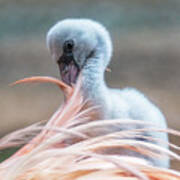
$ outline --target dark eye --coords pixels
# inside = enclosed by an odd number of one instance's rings
[[[64,52],[72,52],[74,45],[74,41],[72,40],[67,40],[69,41],[65,41],[64,46]]]

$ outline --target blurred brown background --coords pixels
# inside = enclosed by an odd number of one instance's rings
[[[69,17],[76,17],[91,18],[101,22],[108,28],[112,36],[114,47],[113,61],[110,65],[112,72],[106,74],[109,86],[114,87],[122,88],[126,86],[133,86],[145,93],[153,102],[159,106],[167,118],[169,127],[180,130],[180,96],[179,92],[180,86],[180,19],[180,0],[108,0],[104,1],[86,0],[79,0],[75,1],[71,0],[30,0],[0,0],[0,121],[0,136],[16,129],[33,123],[40,120],[47,120],[62,102],[62,94],[56,86],[47,84],[43,85],[22,85],[15,87],[9,87],[9,83],[24,77],[39,75],[46,75],[59,77],[59,73],[56,64],[51,59],[46,48],[45,39],[47,30],[57,21]],[[179,138],[170,137],[172,142],[180,145]],[[180,170],[180,163],[172,163],[176,168]]]

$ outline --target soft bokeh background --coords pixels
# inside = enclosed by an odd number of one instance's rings
[[[76,17],[91,18],[101,22],[108,28],[112,36],[114,47],[113,61],[110,65],[112,72],[107,74],[107,79],[109,86],[121,88],[128,86],[132,86],[144,92],[153,102],[159,106],[167,118],[169,127],[180,130],[180,96],[179,92],[180,86],[180,19],[180,0],[110,0],[103,1],[87,0],[23,0],[0,0],[0,121],[0,136],[18,128],[20,128],[40,120],[47,120],[61,103],[62,99],[62,94],[56,86],[52,85],[21,85],[17,87],[9,87],[8,84],[18,79],[29,76],[39,75],[60,76],[56,64],[51,59],[46,48],[45,39],[47,30],[57,21],[69,17]],[[179,138],[175,138],[171,137],[171,141],[180,145]],[[173,163],[173,166],[180,169],[180,163]]]

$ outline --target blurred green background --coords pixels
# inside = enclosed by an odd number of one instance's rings
[[[180,0],[105,0],[101,1],[89,0],[30,0],[0,0],[0,121],[0,136],[16,129],[33,123],[40,120],[47,120],[62,102],[62,94],[56,86],[52,85],[22,85],[15,87],[9,87],[9,83],[24,77],[38,75],[46,75],[59,77],[58,69],[55,63],[51,59],[46,48],[46,33],[51,26],[59,20],[72,17],[77,18],[81,17],[94,19],[104,24],[109,30],[112,37],[114,48],[113,60],[110,66],[112,72],[106,74],[108,84],[112,87],[122,88],[126,86],[132,86],[144,92],[154,103],[158,105],[165,115],[167,119],[169,127],[180,130],[180,78],[180,10]],[[180,145],[179,137],[171,137],[170,140],[174,143]],[[180,170],[180,163],[173,162],[173,166]],[[5,154],[1,153],[1,159]]]

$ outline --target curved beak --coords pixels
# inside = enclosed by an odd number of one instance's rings
[[[78,65],[74,59],[73,54],[71,53],[63,53],[63,54],[59,59],[57,63],[58,63],[59,68],[62,81],[69,85],[75,84],[79,74],[80,70],[79,66]]]

